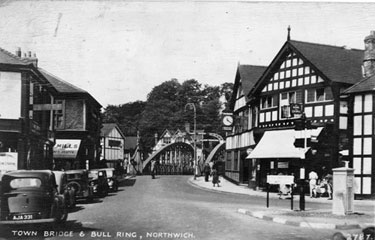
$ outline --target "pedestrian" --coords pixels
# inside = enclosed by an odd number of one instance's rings
[[[209,180],[209,176],[211,172],[211,169],[208,163],[206,163],[203,170],[204,170],[205,178],[205,182],[208,182]]]
[[[327,188],[328,196],[328,200],[332,200],[333,188],[333,178],[332,174],[327,174],[325,177],[325,178],[327,182]]]
[[[219,186],[220,188],[219,184],[220,182],[219,178],[219,175],[216,169],[213,169],[212,172],[212,176],[213,176],[212,180],[213,186],[214,188],[216,184],[218,188]]]
[[[316,172],[312,170],[309,174],[309,180],[310,194],[310,198],[311,198],[315,197],[314,190],[316,187],[318,176]]]
[[[156,162],[153,158],[153,160],[151,160],[151,173],[152,179],[155,179],[156,169]]]

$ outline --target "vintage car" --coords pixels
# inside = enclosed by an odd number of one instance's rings
[[[53,172],[55,175],[58,193],[63,196],[64,196],[65,203],[68,208],[74,208],[76,204],[75,197],[75,189],[70,187],[68,184],[67,175],[65,172],[61,171],[53,171]]]
[[[107,180],[109,188],[109,190],[113,192],[117,192],[118,190],[118,185],[119,185],[116,173],[116,170],[113,168],[104,168],[99,170],[105,170],[106,172]]]
[[[89,172],[90,185],[93,187],[93,191],[94,195],[101,197],[104,197],[108,195],[109,189],[106,171],[102,169],[90,169]]]
[[[65,204],[64,197],[58,193],[56,186],[55,174],[49,170],[17,170],[15,171],[7,172],[2,176],[1,187],[2,190],[0,198],[1,202],[0,224],[24,224],[31,223],[54,222],[60,223],[65,222],[68,216],[68,212]]]
[[[77,170],[69,170],[65,171],[67,178],[68,183],[67,186],[75,191],[75,196],[76,200],[79,199],[84,199],[88,201],[92,201],[94,197],[93,193],[93,189],[90,185],[88,174],[88,171],[84,169],[81,169]]]

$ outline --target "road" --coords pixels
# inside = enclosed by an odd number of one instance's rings
[[[189,176],[158,176],[155,180],[148,176],[138,176],[124,182],[117,193],[113,193],[103,199],[99,199],[92,203],[79,203],[76,208],[69,213],[68,222],[64,225],[54,226],[50,225],[26,226],[21,226],[17,228],[5,229],[1,235],[7,238],[42,239],[191,239],[216,240],[221,239],[225,240],[258,239],[309,239],[313,240],[322,239],[329,239],[335,231],[329,230],[302,228],[275,223],[254,218],[238,213],[237,209],[241,208],[252,209],[258,209],[265,208],[265,198],[233,194],[213,192],[199,189],[187,183]],[[272,200],[270,206],[281,205],[289,209],[289,202]]]

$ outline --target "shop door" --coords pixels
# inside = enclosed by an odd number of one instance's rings
[[[249,181],[249,177],[250,165],[249,163],[250,161],[246,159],[241,159],[241,165],[243,166],[242,169],[242,173],[241,175],[243,176],[242,181],[242,183],[248,183]]]

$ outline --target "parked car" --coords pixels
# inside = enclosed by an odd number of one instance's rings
[[[101,197],[104,197],[108,195],[109,189],[108,182],[107,178],[106,171],[102,169],[90,169],[89,172],[90,185],[93,187],[93,191],[94,195]]]
[[[57,190],[60,195],[64,196],[65,203],[68,208],[74,208],[76,204],[75,197],[75,189],[70,187],[68,184],[67,175],[65,172],[61,171],[53,171],[53,172],[55,175],[57,187]]]
[[[75,196],[76,200],[79,199],[85,199],[88,201],[92,201],[94,197],[93,193],[93,189],[90,183],[88,175],[88,171],[84,169],[81,169],[77,170],[71,170],[65,171],[67,178],[68,183],[67,186],[75,191]]]
[[[64,197],[58,193],[56,186],[55,174],[49,170],[16,170],[4,174],[1,181],[2,189],[0,197],[1,204],[0,221],[1,224],[22,224],[31,223],[54,222],[60,223],[65,222],[68,216],[68,212],[65,204]]]
[[[105,170],[106,172],[107,180],[109,188],[109,191],[116,192],[118,191],[118,181],[117,177],[118,177],[116,174],[116,170],[113,168],[104,168],[99,170]]]

